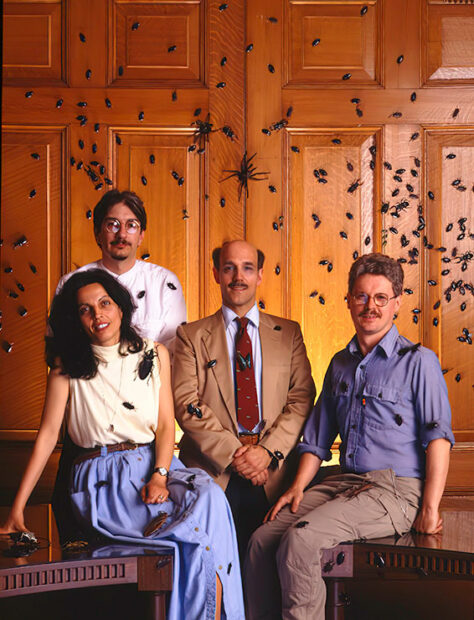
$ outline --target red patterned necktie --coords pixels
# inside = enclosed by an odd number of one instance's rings
[[[237,394],[237,420],[239,424],[250,432],[259,422],[259,415],[258,402],[255,379],[253,364],[252,345],[247,330],[248,318],[244,317],[240,319],[236,319],[238,326],[238,330],[236,338],[236,355],[235,370]]]

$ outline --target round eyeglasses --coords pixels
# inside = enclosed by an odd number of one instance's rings
[[[122,227],[122,223],[116,219],[110,219],[105,221],[104,226],[106,231],[110,233],[118,233]],[[134,234],[140,230],[141,226],[137,220],[131,219],[123,223],[125,230],[128,234]]]
[[[373,296],[369,295],[365,293],[360,293],[353,296],[354,301],[356,305],[366,305],[371,297],[374,301],[375,305],[379,307],[385,307],[391,299],[398,297],[395,295],[389,298],[386,294],[381,293],[377,293]]]

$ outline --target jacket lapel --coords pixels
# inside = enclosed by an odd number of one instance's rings
[[[231,372],[231,366],[228,353],[224,322],[221,309],[212,316],[206,333],[203,337],[203,343],[209,357],[209,361],[214,360],[217,362],[210,370],[214,374],[222,399],[224,402],[236,432],[238,431],[236,418],[234,384]]]
[[[262,402],[263,418],[267,420],[272,420],[280,411],[273,412],[274,407],[273,405],[276,392],[275,379],[275,366],[278,366],[279,355],[281,355],[281,330],[275,330],[276,323],[265,314],[260,313],[260,323],[259,328],[262,353]]]

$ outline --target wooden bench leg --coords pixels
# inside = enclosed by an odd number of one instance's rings
[[[149,595],[149,603],[148,607],[149,611],[147,617],[151,620],[166,620],[166,592],[151,592]]]
[[[346,610],[350,603],[350,597],[346,590],[345,580],[332,579],[330,580],[326,580],[327,596],[326,601],[325,616],[326,620],[346,620]]]

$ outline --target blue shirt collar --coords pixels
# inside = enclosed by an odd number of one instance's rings
[[[229,326],[238,316],[234,311],[222,304],[222,312],[224,320],[226,331]],[[254,326],[258,329],[259,325],[259,311],[256,302],[249,311],[245,315]]]
[[[388,359],[392,354],[399,336],[399,333],[397,328],[394,323],[391,328],[379,342],[374,349],[378,349],[384,352],[385,355]],[[346,348],[353,355],[361,355],[360,350],[358,345],[357,336],[355,334],[349,343]]]

